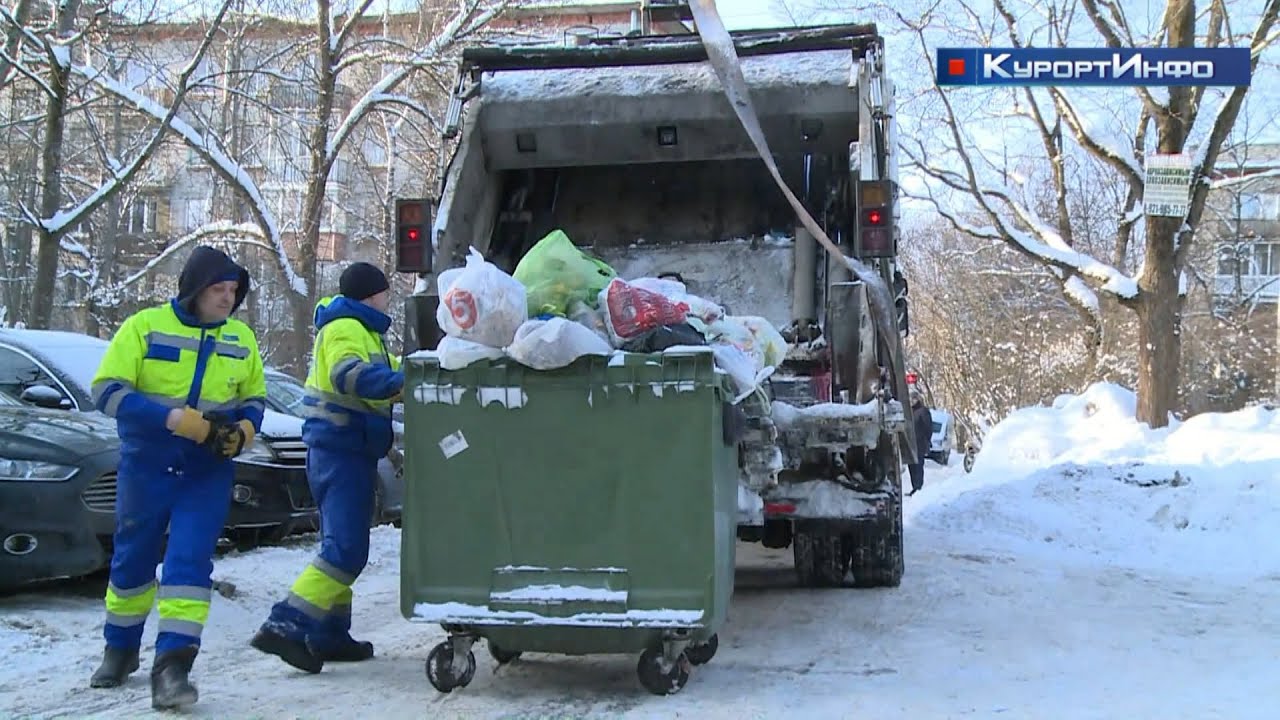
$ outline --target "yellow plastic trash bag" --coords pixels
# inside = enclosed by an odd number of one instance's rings
[[[516,267],[514,277],[526,287],[529,318],[547,314],[564,316],[571,301],[579,299],[593,308],[597,307],[598,295],[617,274],[610,266],[578,249],[561,229],[548,234],[532,247]]]

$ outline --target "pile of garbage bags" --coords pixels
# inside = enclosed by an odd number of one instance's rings
[[[727,315],[719,304],[689,293],[682,282],[661,278],[620,279],[609,265],[579,250],[562,230],[555,230],[538,242],[524,257],[510,276],[472,248],[464,267],[444,271],[437,279],[440,302],[436,320],[446,334],[436,352],[444,369],[458,369],[481,359],[509,357],[533,369],[547,370],[566,366],[586,355],[611,355],[616,351],[648,353],[679,346],[710,346],[717,366],[732,378],[740,399],[753,391],[783,361],[789,347],[779,332],[764,317]]]

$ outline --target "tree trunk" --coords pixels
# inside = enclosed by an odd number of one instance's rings
[[[1155,428],[1167,427],[1170,413],[1176,408],[1181,362],[1181,318],[1178,275],[1174,260],[1174,237],[1182,222],[1182,218],[1150,217],[1147,224],[1146,257],[1143,274],[1139,279],[1140,293],[1137,309],[1139,323],[1137,419]]]
[[[46,221],[54,217],[60,209],[62,200],[61,177],[66,104],[70,69],[53,64],[50,69],[49,86],[53,93],[47,104],[41,159],[41,173],[42,193],[40,208],[41,218]],[[50,328],[55,300],[56,282],[60,251],[60,241],[64,231],[50,232],[42,225],[38,230],[39,239],[36,275],[33,291],[29,326],[36,328]],[[58,21],[58,36],[65,37],[71,33],[79,4],[78,0],[69,0],[60,6]]]
[[[313,323],[314,305],[321,295],[319,284],[322,279],[317,254],[324,211],[328,177],[333,164],[327,148],[330,135],[336,88],[335,59],[331,43],[330,22],[330,6],[328,0],[320,0],[317,5],[317,100],[313,124],[307,142],[311,157],[303,211],[303,220],[297,260],[300,274],[307,280],[308,292],[306,298],[291,293],[290,300],[294,324],[282,361],[295,368],[305,368],[307,356],[311,349],[311,330]]]
[[[120,246],[120,218],[122,211],[119,193],[113,193],[105,206],[106,216],[103,223],[103,230],[95,249],[99,269],[97,283],[109,287],[115,284]],[[99,307],[91,291],[87,304],[87,331],[89,335],[101,336],[103,321],[113,331],[117,326],[118,300],[108,305]],[[124,147],[122,108],[121,103],[113,103],[111,118],[111,152],[114,158],[121,158]],[[113,78],[119,79],[120,71],[115,61],[110,62],[110,71]],[[136,201],[144,201],[140,196]]]

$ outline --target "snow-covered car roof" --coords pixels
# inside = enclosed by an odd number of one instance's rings
[[[0,341],[7,341],[31,351],[77,386],[76,390],[87,398],[91,395],[92,380],[110,342],[93,336],[67,331],[19,329],[0,329]],[[298,418],[267,409],[264,414],[262,434],[273,437],[301,437],[302,421]],[[283,374],[268,368],[268,374]]]

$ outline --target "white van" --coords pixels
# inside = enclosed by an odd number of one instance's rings
[[[949,459],[955,443],[954,419],[948,412],[938,409],[930,409],[933,432],[930,446],[929,457],[941,465],[945,466],[949,464]]]

